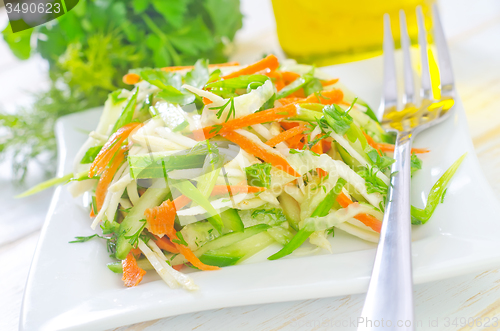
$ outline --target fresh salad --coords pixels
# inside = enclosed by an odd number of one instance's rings
[[[138,286],[146,272],[155,270],[169,286],[194,290],[198,287],[182,269],[188,267],[204,270],[213,270],[240,263],[274,243],[282,245],[281,249],[267,258],[273,260],[293,254],[313,253],[320,250],[331,251],[329,238],[339,229],[365,241],[378,242],[390,180],[394,137],[383,130],[369,106],[334,79],[312,66],[299,64],[291,60],[279,62],[273,54],[247,67],[232,63],[212,65],[201,59],[191,67],[144,68],[131,70],[123,79],[132,89],[110,93],[98,124],[78,153],[72,174],[43,183],[25,194],[32,194],[52,185],[70,182],[69,189],[74,196],[85,194],[88,198],[93,229],[101,230],[91,237],[77,237],[73,242],[83,242],[93,238],[103,238],[114,261],[107,265],[113,272],[120,273],[126,286]],[[424,209],[412,207],[412,224],[425,224],[444,197],[447,186],[465,155],[451,166],[434,185]],[[422,167],[417,155],[430,150],[413,148],[411,161],[412,173]]]

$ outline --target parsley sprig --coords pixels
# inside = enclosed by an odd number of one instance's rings
[[[374,166],[379,167],[377,168],[381,170],[379,171],[384,171],[392,165],[395,161],[395,159],[388,157],[384,155],[379,155],[377,151],[374,149],[370,150],[372,151],[367,152],[367,154],[371,161]]]
[[[185,240],[181,232],[177,232],[176,234],[178,238],[179,239],[172,239],[171,241],[174,243],[188,247],[188,243]]]
[[[419,157],[415,154],[412,154],[411,157],[411,175],[415,174],[414,173],[422,168],[422,160],[418,158]]]
[[[366,188],[368,193],[379,193],[385,195],[388,189],[388,185],[382,180],[376,176],[379,170],[372,167],[368,167],[370,168],[365,168],[357,172],[365,181]]]
[[[143,223],[139,229],[133,234],[128,236],[125,236],[126,239],[129,239],[129,243],[134,247],[137,247],[139,240],[140,236],[142,233],[146,225],[147,221],[145,219],[138,221]]]
[[[271,173],[272,165],[269,163],[257,163],[252,165],[245,168],[245,171],[247,179],[247,183],[251,186],[253,186],[269,188],[271,183]]]
[[[354,105],[358,98],[355,98],[352,103],[348,109],[344,111],[341,107],[335,104],[325,106],[323,110],[324,115],[320,120],[320,128],[329,127],[335,132],[340,135],[344,135],[350,128],[353,122],[353,118],[348,114]]]
[[[118,236],[119,227],[119,223],[112,221],[106,221],[100,226],[104,234],[111,234],[111,236],[103,236],[96,234],[88,236],[79,236],[75,237],[76,238],[68,243],[81,243],[86,242],[94,238],[98,238],[106,240],[107,250],[110,255],[110,257],[115,258],[116,248],[116,244]]]
[[[85,236],[76,236],[74,241],[69,241],[69,243],[81,243],[86,242],[94,238],[109,239],[107,238],[99,235],[97,234],[93,234],[95,235]]]
[[[226,122],[230,119],[231,115],[235,118],[236,114],[234,103],[234,97],[231,97],[224,105],[217,107],[210,107],[209,109],[219,110],[218,111],[216,114],[216,115],[219,120],[223,114],[224,111],[227,107],[229,104],[229,110],[226,118],[225,121]]]
[[[211,133],[218,134],[221,130],[223,127],[222,125],[216,124],[214,125],[213,125],[211,130],[208,132]]]

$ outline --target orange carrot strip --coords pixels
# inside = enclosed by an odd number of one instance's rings
[[[195,67],[193,66],[171,66],[169,67],[165,67],[161,68],[161,70],[169,72],[173,71],[177,71],[187,69],[192,69]],[[239,64],[239,62],[226,62],[228,63],[212,64],[208,65],[209,68],[225,67],[230,66],[238,66]]]
[[[182,264],[178,265],[172,266],[172,268],[178,271],[180,271],[182,269],[183,265],[184,264]]]
[[[320,99],[322,95],[324,98],[322,98],[322,104],[330,105],[332,104],[339,103],[343,101],[344,95],[343,91],[339,89],[331,89],[333,90],[326,91],[321,94]],[[324,99],[326,98],[330,98],[328,99]]]
[[[217,129],[215,126],[209,126],[199,130],[194,131],[194,137],[199,141],[212,138],[218,134],[257,124],[275,121],[292,116],[296,115],[297,111],[295,104],[290,104],[285,106],[268,109],[263,111],[247,115],[242,117],[227,121],[228,122],[222,124],[222,128]]]
[[[281,71],[275,70],[266,69],[262,71],[261,72],[261,73],[271,78],[273,78],[273,82],[277,90],[278,91],[279,91],[286,85],[283,79]]]
[[[323,152],[321,140],[319,141],[313,146],[312,145],[311,151],[317,154],[323,154]]]
[[[211,68],[223,67],[232,66],[239,66],[240,64],[240,63],[236,61],[231,61],[233,62],[228,62],[216,64],[209,64],[208,67]]]
[[[273,70],[271,71],[266,72],[263,74],[271,78],[281,79],[282,80],[287,84],[294,81],[295,80],[300,77],[300,75],[294,72],[286,71]]]
[[[197,256],[187,247],[183,245],[178,244],[174,243],[178,248],[181,254],[194,266],[201,270],[219,270],[220,268],[216,266],[208,265],[205,264],[201,262]]]
[[[337,199],[336,199],[343,208],[347,208],[349,205],[353,203],[351,199],[346,195],[342,192],[337,196]]]
[[[170,67],[165,67],[161,68],[161,70],[167,72],[171,72],[178,71],[186,69],[192,69],[195,67],[193,66],[172,66]]]
[[[382,222],[378,220],[378,219],[371,215],[363,213],[364,214],[359,214],[353,217],[356,219],[360,221],[367,226],[371,228],[375,231],[379,233],[380,233],[381,229]],[[353,203],[351,199],[342,192],[338,195],[337,200],[338,203],[344,208],[348,207],[349,205]]]
[[[279,99],[279,102],[283,105],[287,105],[293,103],[298,103],[303,102],[304,98],[290,97],[285,98]]]
[[[263,74],[271,78],[274,78],[274,82],[277,89],[279,91],[285,86],[289,84],[295,80],[300,77],[300,75],[294,72],[285,71],[271,70],[267,70],[267,72],[263,72]]]
[[[255,73],[266,69],[275,70],[278,68],[279,64],[277,57],[271,54],[263,59],[234,72],[224,76],[221,78],[227,79],[237,77],[243,75],[247,75]]]
[[[322,140],[319,140],[311,149],[312,152],[322,155],[324,151],[323,150],[322,138]],[[317,172],[319,177],[322,178],[328,175],[328,172],[320,168],[316,168],[316,172]]]
[[[95,193],[96,199],[96,203],[98,211],[100,210],[103,204],[106,194],[109,185],[118,169],[121,165],[125,157],[125,149],[120,149],[116,154],[112,163],[108,167],[104,169],[99,179]]]
[[[176,209],[181,209],[185,206],[190,202],[191,202],[191,199],[185,196],[185,195],[181,195],[179,196],[173,200],[173,203]]]
[[[138,266],[136,260],[131,252],[127,256],[125,260],[122,260],[123,274],[122,280],[124,281],[126,287],[130,287],[137,286],[141,281],[146,272]]]
[[[280,79],[275,81],[275,86],[277,90],[278,91],[282,90],[286,85],[282,79]]]
[[[363,130],[362,132],[366,139],[369,145],[375,148],[377,147],[375,147],[377,144],[370,135],[366,134]]]
[[[134,255],[135,258],[139,258],[142,252],[140,249],[141,248],[135,247],[137,248],[133,248],[129,251]]]
[[[323,91],[319,97],[314,93],[310,95],[306,98],[304,94],[303,89],[299,89],[299,90],[287,97],[279,100],[280,104],[288,104],[292,102],[303,103],[320,103],[326,105],[333,104],[337,104],[342,102],[344,96],[342,90],[338,89],[334,89],[327,91]]]
[[[378,220],[378,219],[371,215],[362,213],[364,214],[359,214],[353,217],[356,219],[360,221],[364,224],[372,229],[377,232],[380,233],[382,225],[382,222]]]
[[[129,73],[125,75],[124,75],[122,79],[123,83],[127,84],[128,85],[132,85],[137,84],[140,80],[141,82],[141,77],[137,74],[133,73]]]
[[[362,132],[366,139],[369,145],[373,147],[378,153],[381,157],[382,155],[382,153],[378,146],[378,144],[374,141],[372,137],[366,134],[366,133],[362,131]]]
[[[321,81],[322,86],[327,86],[332,85],[338,82],[340,80],[337,78],[335,79],[328,80],[324,81]]]
[[[89,177],[91,178],[98,174],[102,172],[113,156],[120,147],[124,140],[128,137],[131,132],[139,126],[141,126],[144,124],[133,122],[135,123],[130,123],[120,128],[114,133],[110,137],[106,143],[96,157],[93,162],[90,168],[89,173]]]
[[[265,149],[254,142],[250,139],[233,131],[229,131],[222,134],[225,138],[240,146],[244,150],[249,153],[263,160],[284,171],[293,176],[298,177],[300,176],[290,165],[285,158],[276,152],[271,152]]]
[[[305,99],[301,101],[298,102],[300,103],[320,103],[325,105],[336,104],[340,103],[343,99],[344,96],[342,91],[339,89],[332,89],[334,90],[325,91],[321,92],[321,95],[312,94]]]
[[[281,74],[282,78],[287,85],[294,81],[298,78],[300,77],[300,75],[294,72],[286,71],[282,71]]]
[[[169,237],[164,236],[161,238],[157,237],[159,236],[154,236],[154,241],[159,248],[175,254],[179,253],[179,251],[175,246],[168,238]]]
[[[301,139],[295,148],[299,150],[303,150],[304,149],[304,145],[306,144],[305,140],[303,140]],[[303,135],[303,138],[306,138],[306,135]]]
[[[383,151],[388,152],[386,151],[394,152],[395,145],[384,143],[377,143],[378,148]],[[412,148],[411,150],[411,154],[412,153],[418,154],[427,153],[431,151],[427,149],[416,148]]]
[[[294,81],[298,78],[300,77],[300,75],[294,72],[284,71],[273,70],[265,73],[263,73],[269,77],[274,78],[274,82],[277,89],[279,91],[285,87],[287,85]]]
[[[297,126],[295,127],[290,129],[282,132],[276,136],[268,140],[266,143],[268,146],[273,147],[280,143],[289,139],[299,134],[300,134],[307,129],[305,126]]]
[[[290,93],[290,97],[306,98],[306,96],[303,88],[301,88],[291,94]]]
[[[174,242],[174,240],[179,240],[176,234],[176,230],[174,228],[174,224],[176,212],[175,206],[171,200],[167,200],[157,207],[145,210],[145,215],[148,222],[151,224],[160,225],[165,230],[163,234],[167,235],[178,250],[188,261],[196,267],[202,270],[216,270],[220,269],[220,267],[207,265],[201,262],[189,248],[181,244]]]
[[[265,70],[261,72],[263,73],[262,74],[267,76],[271,78],[280,79],[282,79],[282,72],[277,70]]]
[[[175,213],[174,211],[174,216],[172,221],[172,225],[169,224],[170,220],[167,216],[160,217],[160,208],[166,201],[162,205],[155,207],[146,209],[144,213],[149,226],[148,227],[149,232],[157,236],[164,235],[169,231],[170,226],[174,227],[173,226],[173,222],[175,219]],[[175,207],[174,210],[175,211]]]
[[[324,153],[327,153],[331,148],[332,143],[329,141],[325,139],[323,139],[322,142],[322,148]]]
[[[289,148],[293,148],[295,149],[299,148],[300,150],[303,146],[303,142],[302,144],[301,141],[305,136],[304,134],[299,134],[287,140],[287,142],[289,146]]]
[[[320,168],[316,168],[316,172],[318,173],[319,178],[322,178],[328,175],[328,172]]]
[[[316,95],[318,94],[313,94],[307,97],[308,98],[303,98],[299,101],[297,102],[302,103],[321,103],[321,99]],[[280,101],[281,103],[281,100]]]
[[[203,97],[203,104],[206,105],[213,103],[211,100],[205,97]]]
[[[363,132],[364,135],[367,140],[368,144],[378,151],[381,156],[381,151],[388,152],[393,152],[395,147],[394,145],[385,143],[378,143],[374,141],[372,137],[367,134]],[[419,154],[426,153],[430,152],[430,150],[417,148],[411,148],[411,153]]]
[[[281,122],[280,125],[281,125],[283,129],[287,130],[300,125],[302,124],[298,122]]]
[[[230,193],[233,195],[241,193],[256,193],[261,192],[266,190],[266,188],[262,187],[251,186],[243,185],[215,185],[211,193],[211,196],[215,196]]]
[[[93,205],[91,205],[90,217],[96,217],[96,214],[93,209]]]
[[[298,98],[301,99],[296,102],[300,103],[321,103],[321,99],[315,94],[313,94],[305,98]],[[279,101],[281,102],[282,100],[280,99]]]

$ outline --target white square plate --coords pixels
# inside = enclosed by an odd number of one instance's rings
[[[150,271],[139,287],[124,288],[120,275],[112,273],[105,265],[110,261],[104,242],[95,240],[80,244],[68,244],[76,236],[92,235],[88,212],[77,199],[73,199],[64,187],[59,187],[54,195],[32,264],[25,293],[21,321],[21,330],[100,330],[185,313],[224,307],[335,296],[362,292],[366,290],[375,253],[375,246],[337,230],[332,242],[334,254],[286,258],[276,261],[267,261],[266,257],[278,250],[279,246],[274,246],[252,258],[248,263],[209,272],[197,272],[190,274],[201,289],[196,292],[170,288]],[[453,162],[465,152],[469,153],[453,179],[447,193],[444,204],[440,204],[431,220],[426,225],[413,227],[413,266],[415,283],[429,282],[500,265],[500,240],[499,205],[481,172],[468,131],[462,103],[458,100],[453,116],[445,122],[422,133],[415,142],[415,146],[431,148],[431,153],[423,155],[423,169],[414,176],[412,183],[412,203],[421,207],[432,185]],[[333,77],[337,77],[371,105],[378,105],[382,72],[381,57],[371,60],[325,68]],[[99,109],[64,117],[56,124],[59,147],[59,175],[70,171],[73,158],[85,138],[82,130],[92,130],[97,122]]]

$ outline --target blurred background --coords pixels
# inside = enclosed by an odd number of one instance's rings
[[[122,81],[123,76],[131,68],[191,65],[199,58],[207,58],[212,63],[221,63],[245,53],[246,61],[254,61],[265,53],[265,42],[250,50],[237,50],[233,41],[243,21],[239,0],[162,1],[158,0],[80,0],[74,8],[56,20],[19,32],[12,32],[12,24],[28,22],[30,18],[18,15],[29,15],[28,7],[9,4],[4,8],[15,20],[8,25],[6,20],[1,23],[3,41],[0,47],[3,59],[0,64],[5,70],[0,72],[13,86],[0,93],[0,158],[11,163],[11,178],[22,186],[33,166],[42,169],[48,177],[55,174],[56,145],[53,130],[55,121],[61,116],[102,105],[111,91],[128,87]],[[338,1],[324,0],[272,0],[279,44],[274,51],[300,62],[322,66],[364,59],[381,54],[382,36],[382,17],[385,12],[391,14],[393,24],[397,27],[399,10],[404,9],[407,13],[410,37],[416,42],[417,30],[415,8],[421,5],[429,28],[432,24],[430,12],[431,0],[389,0],[382,2],[367,0]],[[262,14],[262,21],[270,22],[269,17]],[[399,36],[399,29],[394,29],[396,40]],[[18,70],[8,70],[12,66],[20,66]],[[245,37],[242,31],[240,40]],[[38,79],[41,84],[34,84]],[[261,24],[256,24],[258,30]]]
[[[348,1],[326,0],[190,0],[182,1],[148,0],[81,0],[75,8],[56,21],[14,34],[10,30],[4,2],[0,0],[0,88],[0,187],[0,265],[8,266],[10,273],[0,273],[0,284],[13,284],[7,288],[0,286],[0,308],[6,318],[0,319],[0,330],[16,329],[25,280],[36,243],[52,194],[51,190],[22,200],[12,197],[27,188],[55,174],[57,159],[53,129],[55,121],[61,116],[101,105],[109,92],[124,86],[120,78],[132,67],[159,67],[191,64],[199,57],[209,58],[212,63],[230,61],[252,62],[271,52],[282,58],[289,57],[320,66],[355,61],[381,54],[382,30],[382,13],[391,12],[394,33],[398,31],[397,13],[400,8],[407,10],[411,36],[415,37],[414,7],[420,4],[427,13],[431,0],[352,0]],[[496,68],[500,68],[500,0],[440,0],[439,4],[451,50],[458,88],[466,109],[472,137],[482,166],[496,194],[500,198],[500,178],[497,173],[500,163],[500,75]],[[427,14],[426,25],[430,27],[433,23]]]

